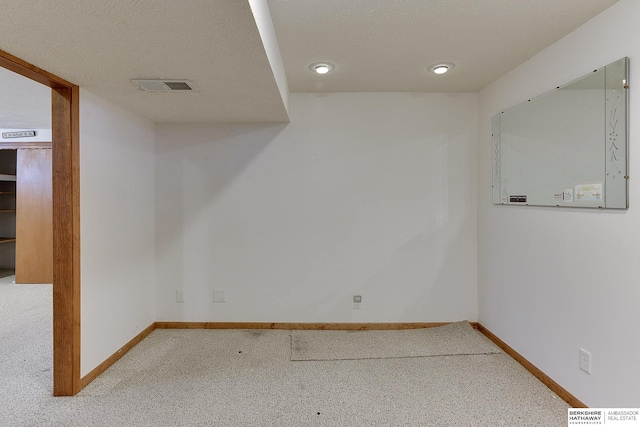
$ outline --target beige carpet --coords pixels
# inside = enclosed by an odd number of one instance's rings
[[[487,354],[354,360],[291,362],[291,332],[284,330],[156,330],[74,398],[55,398],[51,396],[51,286],[13,285],[9,283],[0,285],[0,409],[0,427],[47,426],[83,427],[246,426],[348,426],[352,427],[387,426],[542,426],[566,426],[568,405],[506,354]]]
[[[488,354],[377,359],[291,362],[290,357],[291,331],[282,330],[156,330],[129,353],[74,398],[61,402],[55,399],[43,408],[47,426],[265,426],[291,427],[304,426],[349,427],[390,426],[528,426],[566,426],[567,405],[506,354]],[[25,413],[22,419],[28,425],[33,420],[33,414]]]
[[[458,355],[496,354],[501,353],[498,347],[481,334],[472,328],[468,321],[462,321],[439,327],[393,331],[320,331],[310,330],[292,331],[291,338],[291,361],[320,361],[404,358]]]

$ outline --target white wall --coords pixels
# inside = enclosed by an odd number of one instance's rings
[[[154,202],[154,124],[149,121],[113,105],[86,90],[82,90],[80,99],[81,265],[81,375],[85,375],[143,330],[155,321],[154,289],[155,281]]]
[[[291,123],[287,125],[156,125],[157,321],[352,322],[412,322],[476,320],[476,184],[477,94],[350,94],[291,94]],[[213,288],[226,290],[226,303],[212,303]],[[352,295],[363,295],[363,309],[352,309]],[[176,303],[175,291],[183,288],[186,303]]]
[[[638,268],[640,257],[640,187],[634,179],[634,171],[640,170],[640,157],[637,150],[640,131],[640,84],[640,66],[635,62],[640,56],[639,1],[622,0],[603,13],[495,82],[480,93],[479,102],[478,258],[479,272],[479,321],[584,403],[592,407],[640,407],[640,341],[637,334],[640,321],[640,290]],[[491,205],[491,115],[623,57],[631,57],[630,122],[630,209],[626,211],[610,211],[498,206]],[[592,376],[578,370],[578,358],[580,346],[592,353]]]

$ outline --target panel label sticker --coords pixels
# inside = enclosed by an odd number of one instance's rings
[[[593,183],[589,184],[575,184],[575,200],[580,202],[603,201],[603,187],[602,183]]]
[[[573,189],[565,189],[563,192],[563,201],[566,202],[573,202],[573,196],[574,194]]]

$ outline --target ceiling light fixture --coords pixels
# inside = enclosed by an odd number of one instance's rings
[[[316,62],[318,63],[314,63],[309,66],[310,70],[311,70],[321,75],[326,74],[334,69],[335,67],[333,64],[325,62]]]
[[[445,62],[447,63],[440,63],[432,65],[428,67],[428,70],[436,74],[443,74],[452,69],[455,67],[455,64],[450,62]]]

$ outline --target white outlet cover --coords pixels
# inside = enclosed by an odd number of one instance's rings
[[[353,298],[353,309],[361,309],[362,300],[362,296],[360,295],[354,295]]]
[[[216,303],[222,303],[226,302],[225,291],[226,290],[214,290],[213,293],[213,302]]]
[[[582,348],[580,348],[580,354],[579,365],[582,370],[589,374],[591,374],[591,353],[586,350]]]

